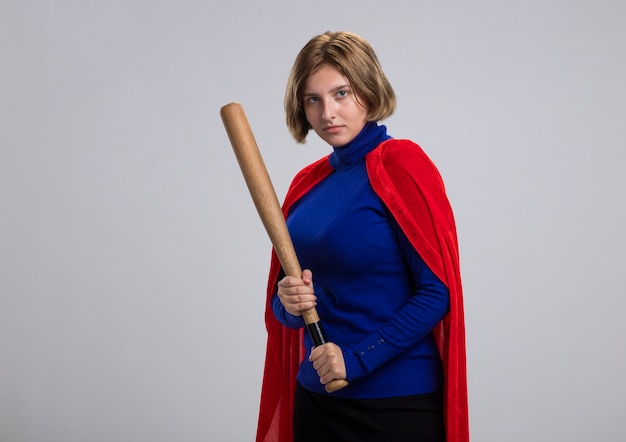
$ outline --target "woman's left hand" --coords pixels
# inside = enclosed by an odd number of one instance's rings
[[[313,364],[313,366],[320,378],[320,382],[325,385],[334,380],[345,380],[347,375],[342,351],[340,347],[332,342],[328,342],[320,346],[315,347],[312,351],[309,359]]]

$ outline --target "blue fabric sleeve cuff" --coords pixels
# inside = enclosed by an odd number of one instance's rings
[[[347,379],[348,381],[357,379],[371,373],[377,368],[397,355],[400,350],[393,346],[378,333],[374,333],[367,339],[357,346],[343,350],[344,362],[346,367]]]
[[[286,311],[280,300],[275,293],[272,299],[272,308],[274,315],[279,322],[283,325],[289,328],[294,329],[299,329],[305,325],[302,316],[296,316],[291,314]]]

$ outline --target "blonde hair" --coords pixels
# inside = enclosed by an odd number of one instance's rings
[[[323,66],[327,65],[337,68],[340,73],[346,77],[357,95],[364,101],[363,105],[368,109],[367,121],[377,121],[387,118],[392,115],[396,107],[396,98],[392,87],[385,75],[374,51],[368,42],[356,34],[343,31],[335,32],[328,31],[311,39],[301,50],[297,56],[291,71],[287,84],[284,103],[286,115],[286,123],[291,134],[298,143],[304,143],[307,135],[311,127],[306,118],[303,106],[303,94],[308,78]]]

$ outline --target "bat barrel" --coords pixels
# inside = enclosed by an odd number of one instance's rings
[[[251,196],[261,219],[286,274],[290,276],[301,277],[302,271],[290,238],[277,196],[255,139],[242,106],[238,103],[231,103],[221,108],[221,115],[224,125]]]

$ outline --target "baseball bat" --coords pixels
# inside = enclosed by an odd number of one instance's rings
[[[243,108],[240,103],[234,102],[221,107],[220,114],[225,128],[246,183],[255,206],[285,273],[289,276],[302,277],[302,270],[289,234],[281,207]],[[324,333],[320,319],[315,308],[301,312],[308,332],[315,346],[321,345],[328,342]],[[334,380],[325,385],[326,392],[332,393],[348,385],[347,380]]]

